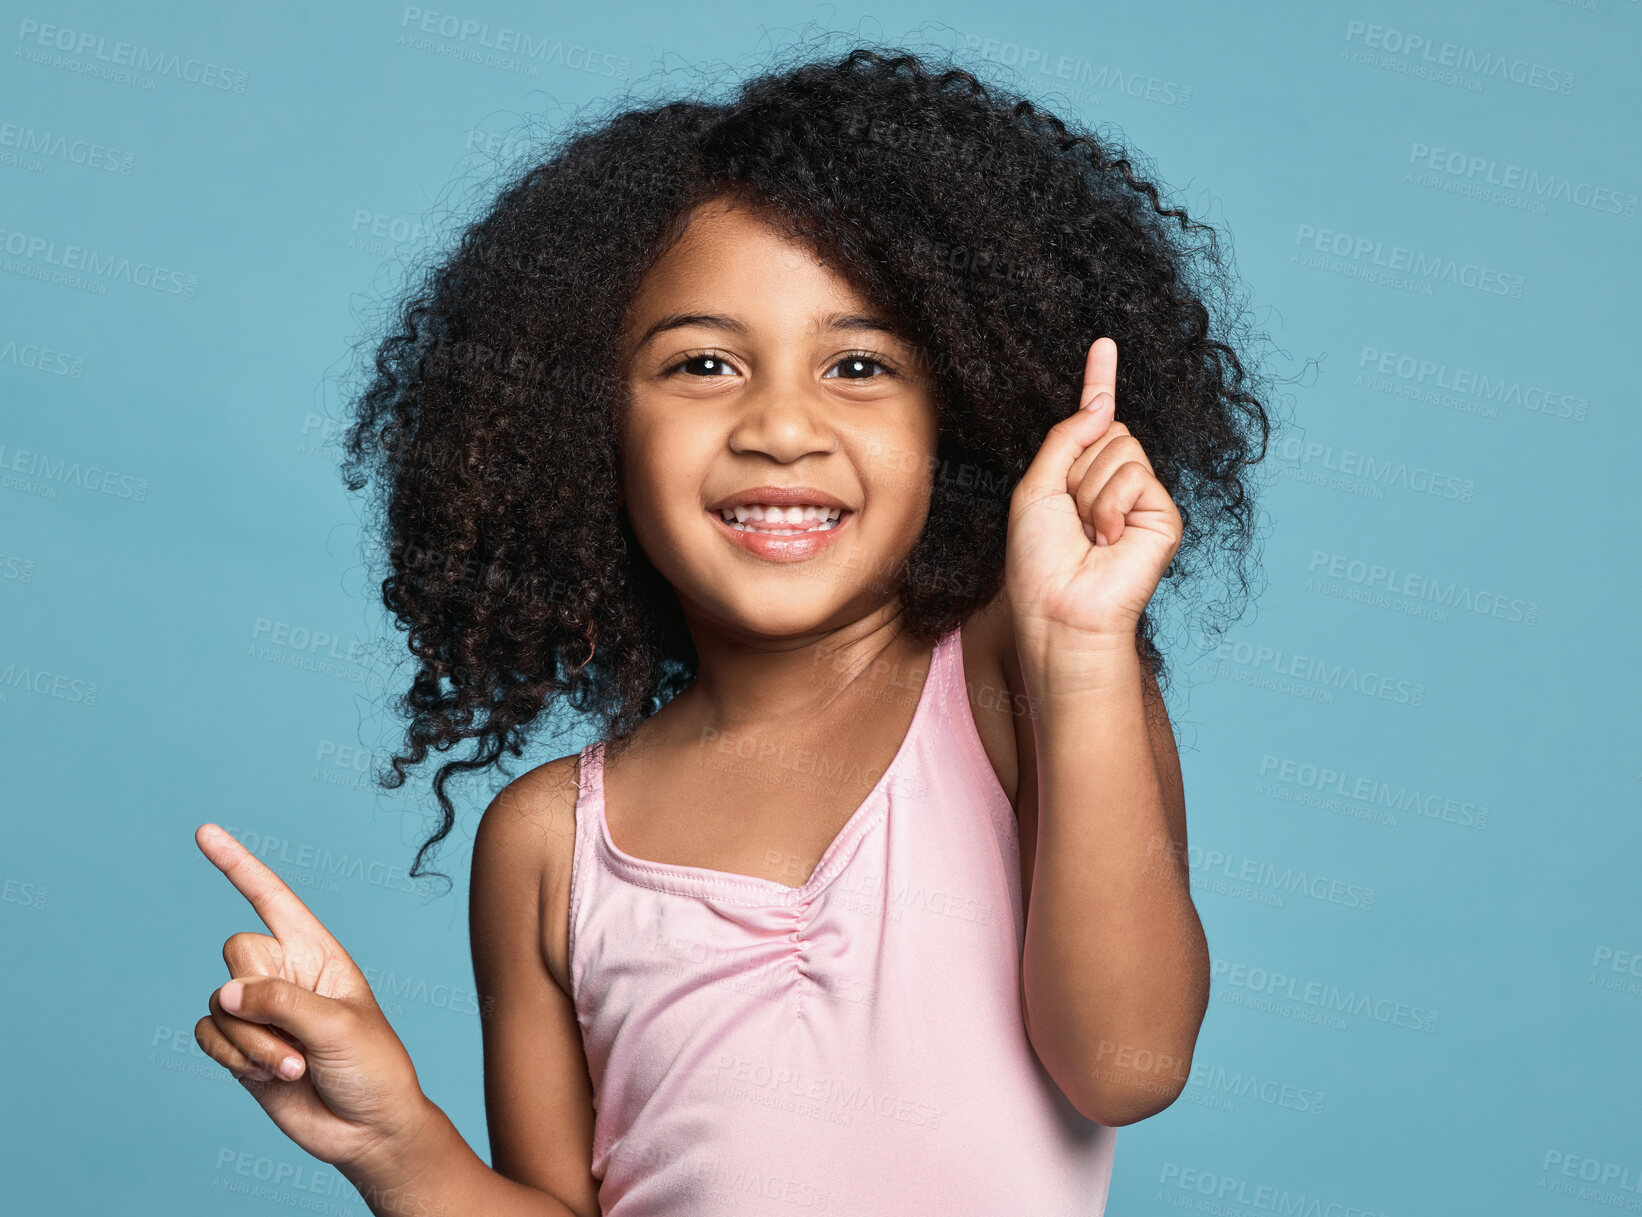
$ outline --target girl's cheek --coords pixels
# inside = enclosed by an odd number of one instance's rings
[[[902,437],[884,444],[875,451],[863,472],[870,489],[883,501],[903,503],[910,509],[930,494],[934,457],[916,437]]]

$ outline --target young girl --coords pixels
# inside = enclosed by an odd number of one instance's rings
[[[422,666],[403,703],[413,719],[395,774],[467,739],[478,746],[435,777],[443,821],[415,863],[454,826],[446,779],[521,753],[528,729],[559,703],[598,717],[599,741],[512,780],[475,831],[470,909],[493,1167],[483,1163],[429,1098],[358,968],[283,882],[213,824],[196,840],[267,922],[270,935],[235,934],[198,1038],[303,1149],[344,1171],[376,1213],[670,1217],[801,1212],[1069,1217],[1103,1212],[1118,1127],[1164,1110],[1183,1089],[1208,995],[1208,949],[1188,891],[1185,812],[1174,739],[1159,691],[1153,594],[1201,563],[1247,555],[1254,517],[1246,480],[1268,441],[1268,415],[1209,295],[1225,278],[1211,230],[1169,207],[1114,147],[958,70],[867,49],[756,78],[731,101],[634,109],[574,136],[511,184],[398,315],[349,438],[354,489],[377,477],[392,568],[382,587]]]

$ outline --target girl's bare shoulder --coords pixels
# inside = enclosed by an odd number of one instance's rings
[[[570,990],[567,943],[569,898],[579,784],[577,752],[537,766],[516,778],[496,794],[482,816],[475,836],[470,894],[475,907],[483,903],[508,907],[516,918],[522,908],[534,909],[543,960],[556,982],[568,994]]]

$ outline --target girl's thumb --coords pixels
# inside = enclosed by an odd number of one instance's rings
[[[218,998],[223,1008],[236,1017],[252,1022],[272,1025],[289,1032],[307,1045],[322,1050],[341,1046],[347,1034],[344,1022],[347,1015],[347,1005],[337,999],[322,997],[303,987],[277,977],[246,976],[232,979],[219,990]]]

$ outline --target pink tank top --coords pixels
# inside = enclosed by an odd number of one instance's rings
[[[953,628],[935,647],[908,735],[878,777],[820,749],[774,760],[787,781],[860,782],[869,792],[801,887],[699,867],[642,861],[615,846],[604,818],[603,742],[581,749],[570,907],[569,971],[595,1098],[592,1168],[604,1217],[725,1217],[823,1212],[848,1217],[1096,1217],[1105,1209],[1117,1130],[1080,1116],[1044,1069],[1026,1037],[1019,964],[1024,935],[1017,821],[980,742],[966,693],[959,629]]]

